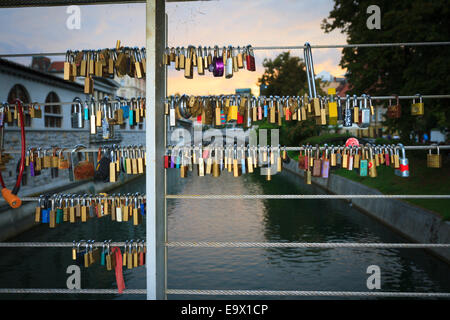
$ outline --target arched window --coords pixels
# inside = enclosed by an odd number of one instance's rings
[[[45,113],[45,127],[58,128],[60,128],[62,124],[61,105],[57,105],[49,104],[51,103],[60,102],[60,100],[58,96],[55,92],[50,92],[47,96],[44,103],[50,103],[44,107]]]
[[[7,100],[9,104],[13,104],[17,101],[15,100],[18,99],[22,101],[22,103],[26,104],[31,102],[31,100],[28,92],[24,86],[20,84],[15,84],[10,90],[8,94],[8,100]],[[25,125],[25,127],[30,127],[31,125],[31,117],[27,112],[23,115],[25,115],[24,121]],[[8,126],[17,126],[17,121],[12,121],[14,122],[8,123]]]

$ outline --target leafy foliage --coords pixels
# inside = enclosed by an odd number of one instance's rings
[[[350,94],[390,95],[395,93],[399,95],[430,94],[449,94],[448,85],[450,81],[450,46],[405,46],[400,47],[354,48],[344,48],[340,65],[348,70],[347,78],[352,87]],[[337,29],[347,35],[347,40],[349,44],[366,43],[421,42],[450,41],[450,8],[446,0],[429,0],[399,1],[383,0],[374,2],[373,0],[335,0],[334,8],[330,13],[328,18],[323,20],[322,27],[327,33]],[[428,132],[431,128],[438,128],[442,129],[450,126],[450,110],[448,100],[442,99],[426,99],[425,104],[425,115],[421,117],[411,116],[410,111],[411,101],[402,100],[402,117],[396,120],[388,119],[385,124],[393,130],[399,129],[402,140],[408,141],[411,131],[418,133]],[[374,4],[378,5],[381,10],[381,30],[367,28],[366,22],[370,15],[366,13],[367,7]]]

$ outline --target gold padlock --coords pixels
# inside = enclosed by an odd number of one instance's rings
[[[437,154],[433,154],[431,153],[431,149],[429,150],[429,154],[427,154],[427,167],[430,168],[442,168],[442,154],[441,156],[439,152],[439,148],[437,145]]]
[[[424,104],[422,100],[422,96],[420,94],[416,94],[417,97],[418,95],[419,101],[418,103],[415,102],[415,98],[413,99],[413,103],[411,106],[411,115],[416,116],[424,115]]]

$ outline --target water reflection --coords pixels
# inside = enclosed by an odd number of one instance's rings
[[[168,287],[172,289],[237,289],[366,291],[367,267],[374,264],[381,268],[381,289],[385,291],[450,292],[449,266],[418,249],[284,248],[168,248]],[[321,200],[204,200],[170,199],[168,203],[168,241],[330,242],[405,242],[402,238],[381,224],[351,207],[345,201]],[[64,270],[72,263],[70,250],[66,248],[32,249],[10,249],[0,248],[0,288],[64,288],[67,277]],[[178,170],[167,171],[168,194],[308,194],[323,193],[321,189],[305,185],[301,179],[285,172],[272,177],[272,181],[266,182],[264,177],[255,174],[234,178],[230,173],[223,173],[220,178],[206,177],[199,178],[191,172],[186,179],[180,179]],[[52,230],[42,224],[11,241],[68,241],[87,239],[123,241],[145,237],[145,223],[135,228],[132,224],[111,222],[107,219],[92,219],[87,222],[74,225],[64,224]],[[99,265],[95,265],[87,269],[82,269],[82,288],[116,288],[114,274]],[[144,295],[0,295],[1,299],[144,299]],[[146,288],[146,269],[141,267],[131,270],[124,269],[124,276],[127,288]],[[168,299],[304,299],[301,297],[187,296],[169,295]],[[145,176],[115,192],[145,192]]]
[[[448,292],[450,285],[447,265],[433,258],[422,250],[412,249],[363,249],[341,248],[332,249],[310,248],[247,248],[243,249],[221,248],[169,248],[168,283],[169,288],[202,289],[255,289],[278,290],[333,290],[366,291],[367,267],[373,264],[380,266],[382,273],[382,291],[415,291]],[[406,242],[402,238],[371,218],[352,208],[345,201],[323,200],[170,200],[169,220],[169,241],[256,241],[307,242]],[[284,173],[273,176],[271,182],[266,182],[264,177],[256,174],[244,176],[237,179],[226,173],[218,179],[210,177],[199,178],[192,174],[185,179],[178,178],[178,171],[170,170],[168,177],[171,193],[200,194],[311,194],[324,193],[320,188],[305,185],[300,178]],[[212,297],[170,296],[177,299],[208,298]],[[259,297],[231,297],[236,298],[263,298]]]

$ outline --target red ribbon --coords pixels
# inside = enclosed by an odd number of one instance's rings
[[[114,254],[115,258],[115,271],[116,281],[118,289],[119,294],[121,294],[125,288],[125,285],[123,277],[122,264],[122,255],[120,249],[117,247],[113,247],[111,252]]]
[[[409,171],[409,164],[405,165],[401,165],[400,163],[400,170],[401,172],[408,171]]]

